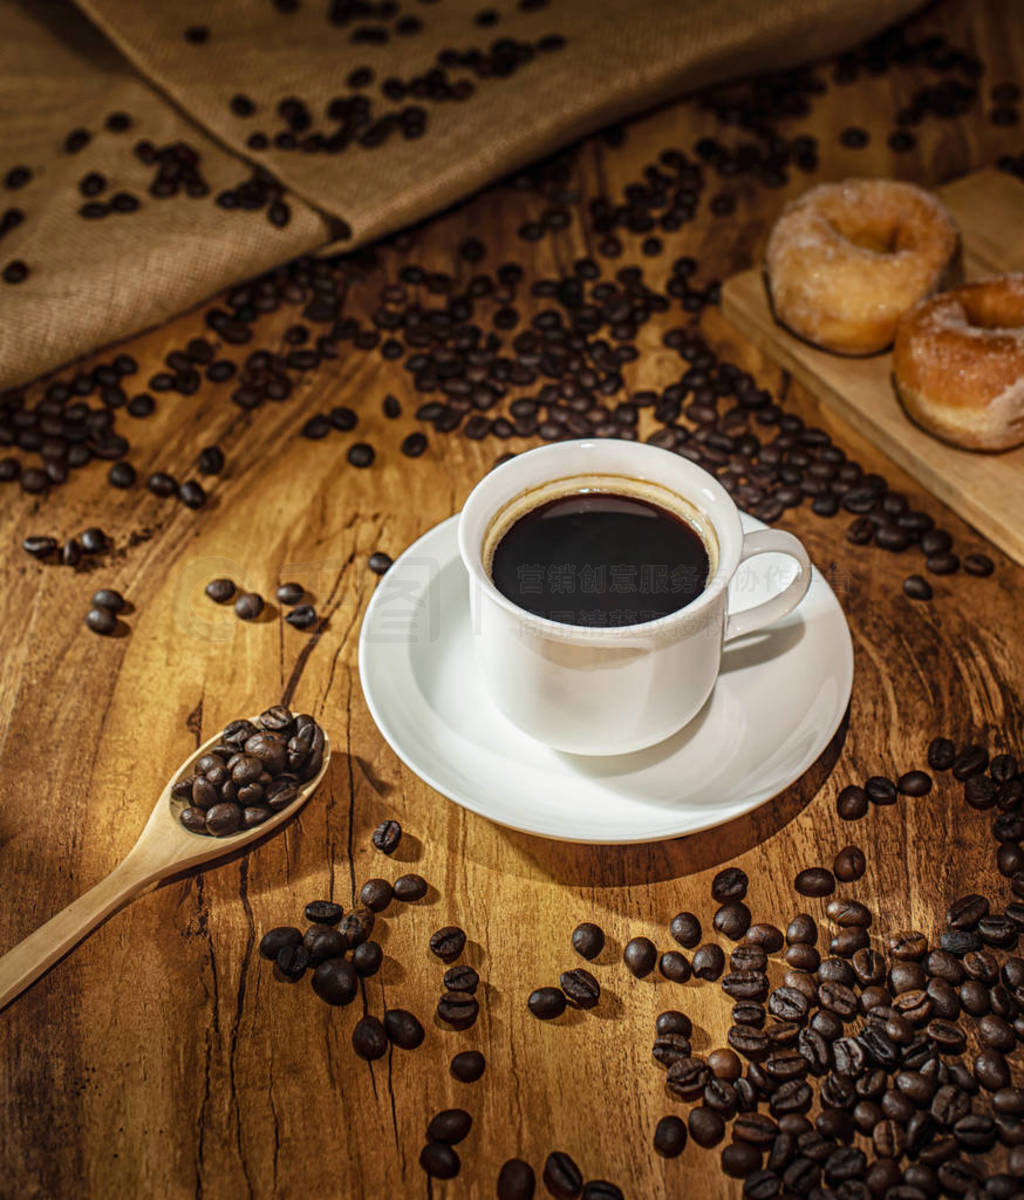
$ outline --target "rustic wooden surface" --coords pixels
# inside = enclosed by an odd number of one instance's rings
[[[730,276],[723,286],[722,309],[728,320],[830,407],[854,423],[862,424],[874,443],[910,473],[919,485],[945,502],[1021,565],[1024,561],[1024,446],[1001,454],[979,454],[954,447],[925,432],[906,415],[892,387],[892,356],[890,352],[859,358],[846,358],[817,349],[783,329],[774,318],[760,266]],[[1024,185],[1015,176],[990,168],[968,174],[937,191],[956,221],[964,241],[964,278],[969,281],[1024,269]]]
[[[1024,572],[997,552],[993,578],[937,578],[932,605],[906,601],[899,584],[918,559],[848,546],[843,526],[800,509],[786,519],[834,581],[854,633],[856,676],[848,729],[823,763],[783,796],[723,829],[665,845],[595,850],[512,835],[456,808],[407,773],[376,731],[360,695],[355,658],[360,618],[376,581],[365,560],[377,548],[395,553],[458,506],[499,451],[496,444],[432,437],[429,453],[413,463],[397,453],[412,420],[385,422],[378,413],[385,390],[410,402],[401,370],[359,356],[323,367],[290,401],[242,418],[219,388],[161,402],[157,417],[134,428],[136,466],[180,471],[213,438],[228,449],[229,469],[200,515],[141,491],[111,491],[99,467],[44,501],[6,489],[0,523],[7,584],[0,596],[3,803],[0,807],[0,949],[6,949],[107,872],[131,846],[170,769],[224,721],[285,695],[326,724],[336,748],[326,785],[288,830],[243,858],[166,884],[116,915],[0,1016],[3,1130],[0,1139],[0,1196],[400,1197],[432,1194],[416,1162],[428,1118],[439,1108],[464,1105],[475,1117],[458,1180],[433,1186],[434,1197],[491,1197],[499,1164],[519,1154],[539,1168],[552,1148],[570,1152],[588,1177],[610,1177],[631,1197],[737,1197],[741,1187],[721,1175],[717,1155],[690,1144],[681,1160],[663,1162],[649,1148],[657,1118],[686,1108],[669,1099],[649,1052],[655,1014],[677,1006],[693,1015],[698,1052],[722,1043],[730,1005],[717,987],[632,980],[618,961],[623,941],[643,932],[668,949],[668,918],[691,907],[710,929],[709,879],[727,861],[747,869],[754,917],[783,922],[796,910],[824,908],[792,893],[793,874],[855,840],[868,853],[868,872],[854,892],[877,907],[880,929],[911,924],[934,934],[948,899],[966,890],[998,890],[987,820],[963,810],[952,783],[844,827],[832,800],[844,783],[920,765],[934,732],[1021,751]],[[307,987],[276,984],[254,948],[265,928],[298,921],[306,900],[331,894],[347,905],[365,878],[414,869],[431,881],[429,899],[378,919],[386,966],[366,987],[367,1008],[410,1007],[426,1020],[425,1046],[368,1065],[354,1058],[349,1038],[363,1005],[330,1010]],[[822,138],[822,179],[869,171],[937,183],[1019,148],[1019,132],[989,126],[982,106],[956,122],[926,121],[915,153],[891,157],[884,140],[891,116],[930,73],[903,69],[828,92],[799,127]],[[516,225],[542,201],[498,187],[416,233],[415,259],[451,269],[457,241],[471,231],[546,272],[584,251],[583,223],[537,245],[511,244]],[[749,266],[783,200],[807,184],[799,176],[782,192],[740,184],[735,218],[702,218],[670,238],[656,275],[680,252],[699,255],[703,280]],[[710,341],[786,396],[786,406],[829,429],[840,445],[951,529],[964,552],[986,544],[776,369],[711,311],[703,322]],[[622,149],[587,143],[575,170],[585,188],[626,183],[665,145],[688,146],[714,122],[693,103],[679,103],[633,125]],[[986,59],[986,83],[1022,77],[1024,30],[1010,3],[962,3],[931,9],[917,28],[939,28]],[[568,934],[584,918],[602,923],[610,941],[596,968],[605,990],[599,1008],[544,1025],[526,1013],[526,993],[575,963]],[[247,626],[203,600],[202,584],[221,573],[268,594],[285,577],[307,583],[330,626],[315,645],[273,615]],[[483,979],[481,1020],[469,1033],[447,1033],[430,1023],[442,971],[425,946],[430,931],[452,920],[466,928]],[[72,533],[98,520],[125,551],[91,575],[36,565],[17,546],[27,532]],[[304,416],[342,401],[361,409],[361,431],[380,451],[373,471],[347,469],[338,437],[314,444],[295,436]],[[99,640],[81,624],[89,593],[102,583],[130,597],[129,637]],[[197,312],[131,343],[145,379],[166,352],[201,329]],[[652,325],[632,384],[667,382],[673,368]],[[408,832],[397,862],[372,850],[368,835],[382,817],[396,816]],[[446,1071],[453,1052],[483,1048],[489,1069],[477,1085],[459,1085]],[[873,130],[866,151],[841,150],[835,134],[852,120]]]

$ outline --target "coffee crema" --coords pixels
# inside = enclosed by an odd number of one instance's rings
[[[569,625],[591,627],[628,626],[657,620],[685,608],[704,591],[717,564],[717,547],[708,520],[689,503],[661,486],[618,476],[583,476],[552,482],[515,498],[497,514],[484,540],[484,566],[501,595],[533,615]]]

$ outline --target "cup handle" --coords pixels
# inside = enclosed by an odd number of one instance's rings
[[[778,621],[798,605],[808,590],[811,580],[811,564],[806,549],[796,537],[783,530],[768,529],[747,533],[744,537],[739,563],[763,553],[783,553],[795,559],[799,567],[799,574],[777,595],[741,612],[728,614],[724,636],[726,642]]]

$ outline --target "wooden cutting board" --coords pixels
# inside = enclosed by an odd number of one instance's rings
[[[729,278],[723,287],[722,308],[728,319],[870,439],[929,490],[1013,558],[1024,565],[1024,447],[998,454],[973,453],[948,446],[920,429],[905,414],[891,386],[891,355],[887,353],[864,359],[850,359],[812,348],[796,339],[774,321],[759,266]],[[965,275],[970,279],[1024,269],[1024,184],[1005,173],[988,168],[957,180],[937,190],[959,225],[963,239]]]

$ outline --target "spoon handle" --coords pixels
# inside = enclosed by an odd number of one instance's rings
[[[2,1009],[77,944],[110,914],[141,892],[160,873],[133,852],[96,885],[61,911],[0,958],[0,1009]]]

